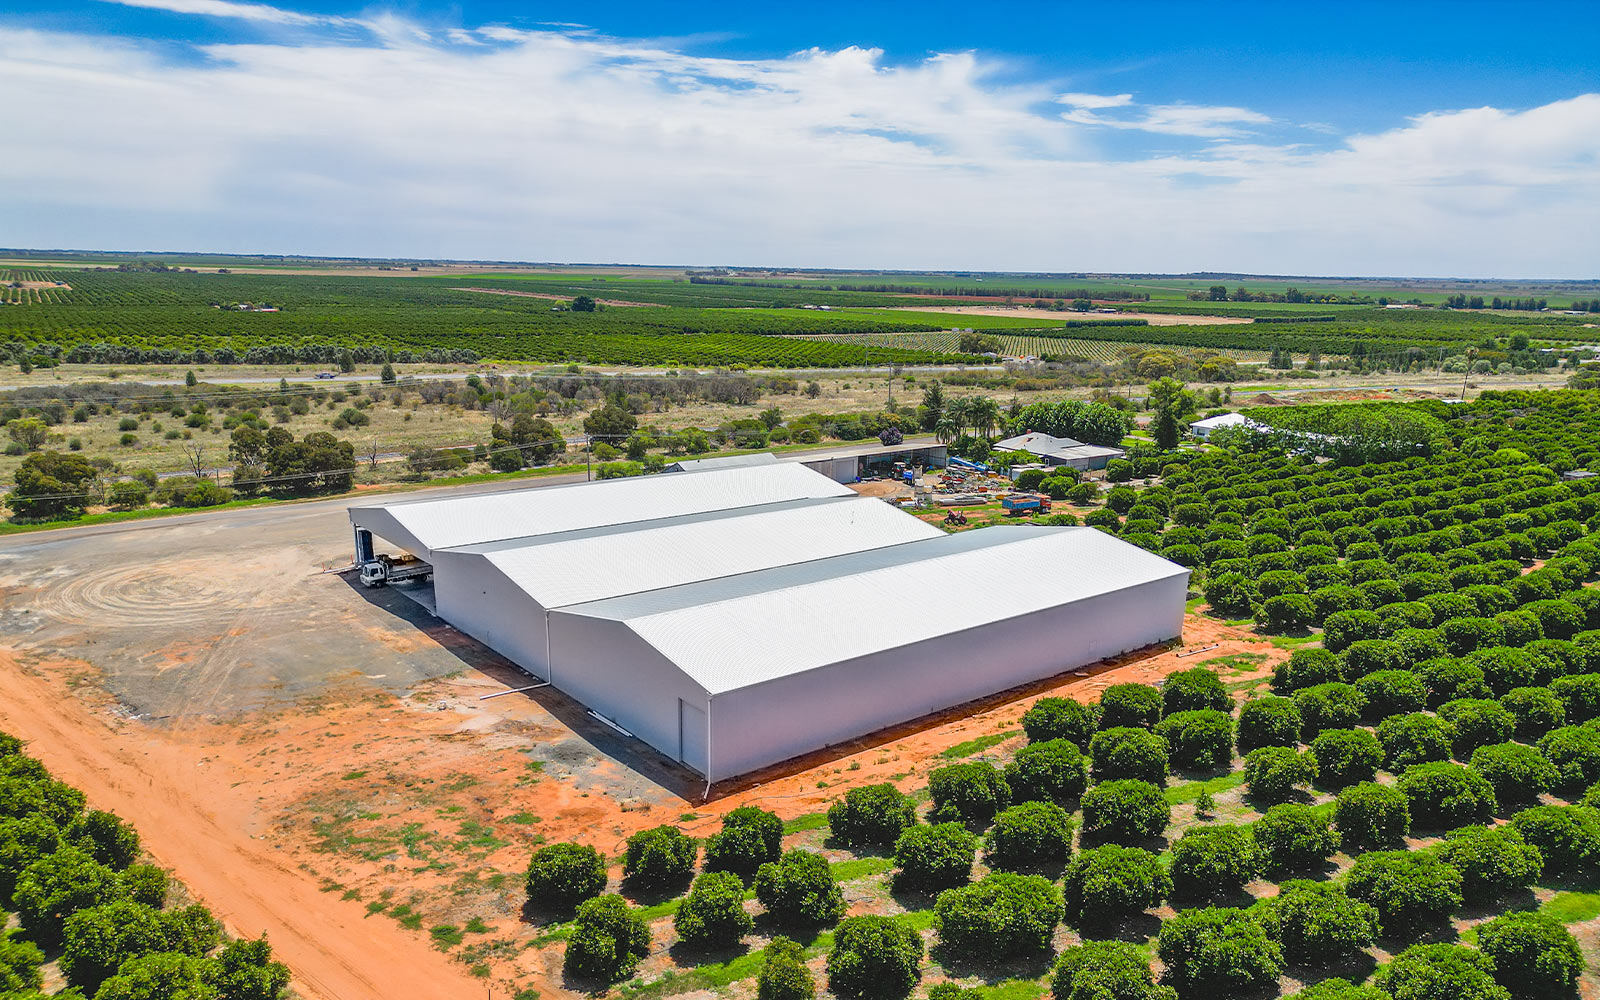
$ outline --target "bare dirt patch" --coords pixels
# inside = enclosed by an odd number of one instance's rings
[[[458,287],[451,290],[497,295],[532,298],[560,301],[570,301],[572,296],[566,295],[484,287]],[[597,304],[621,307],[659,307],[660,304],[606,299],[596,299]]]
[[[1115,314],[1087,314],[1065,313],[1021,307],[968,305],[964,306],[899,306],[890,308],[906,311],[946,313],[964,315],[984,315],[1038,319],[1043,324],[1069,319],[1142,319],[1154,326],[1187,325],[1228,325],[1253,323],[1253,318],[1198,315],[1184,315],[1156,313],[1119,312]]]
[[[482,701],[478,697],[519,682],[509,670],[468,670],[393,691],[380,674],[332,668],[321,693],[256,712],[222,718],[191,716],[161,726],[129,720],[101,686],[94,665],[15,651],[0,652],[0,669],[15,695],[0,702],[0,726],[30,741],[33,751],[98,805],[123,813],[143,832],[151,851],[239,934],[267,933],[309,997],[448,996],[479,989],[468,969],[508,987],[531,985],[548,995],[567,995],[559,974],[561,946],[535,943],[544,930],[523,920],[520,872],[537,844],[565,840],[590,843],[615,858],[629,833],[670,822],[702,838],[717,829],[725,811],[754,803],[791,819],[822,811],[849,786],[886,781],[914,791],[934,767],[980,754],[1008,755],[1020,741],[1020,716],[1039,697],[1054,694],[1091,701],[1110,683],[1152,681],[1211,657],[1243,652],[1281,659],[1282,653],[1256,637],[1192,615],[1183,647],[1131,654],[880,733],[717,787],[707,802],[700,782],[668,764],[628,761],[582,728],[582,708],[549,690]],[[205,673],[197,642],[171,642],[158,648],[166,674]],[[488,927],[441,952],[426,945],[430,928]],[[364,638],[392,658],[399,650],[372,625]],[[441,636],[418,632],[410,658],[424,654]],[[855,893],[851,907],[866,913],[884,902]],[[670,935],[670,917],[663,917],[657,935]]]

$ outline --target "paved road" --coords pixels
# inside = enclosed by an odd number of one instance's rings
[[[587,481],[585,472],[530,478],[512,479],[465,485],[426,487],[412,491],[359,493],[321,500],[288,501],[251,507],[177,514],[146,520],[94,525],[73,526],[0,537],[0,552],[16,549],[39,550],[54,541],[131,532],[173,529],[196,523],[259,530],[270,528],[276,531],[300,524],[306,529],[301,538],[310,537],[313,532],[342,537],[348,533],[347,507],[391,497],[400,499],[499,492],[568,484]],[[781,454],[788,461],[843,452],[860,445],[844,442]],[[938,443],[930,436],[908,437],[901,447],[925,446]],[[338,532],[330,530],[327,525],[337,522]]]

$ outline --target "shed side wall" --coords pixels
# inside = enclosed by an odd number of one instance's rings
[[[707,692],[621,622],[566,614],[556,611],[550,617],[550,633],[555,687],[610,719],[674,761],[679,759],[679,700],[704,709],[708,701]],[[703,765],[693,768],[704,773]]]
[[[508,579],[488,560],[481,555],[440,550],[434,556],[434,592],[438,616],[459,630],[473,637],[540,679],[549,679],[545,637],[546,631],[546,612],[528,593]]]
[[[1181,636],[1188,576],[1181,575],[1043,610],[1022,618],[996,622],[957,634],[878,653],[716,696],[712,706],[712,780],[728,778],[1023,684],[1132,650]],[[754,640],[750,655],[760,656],[759,641]]]

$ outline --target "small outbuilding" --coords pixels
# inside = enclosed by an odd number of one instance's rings
[[[1249,422],[1243,414],[1235,412],[1231,412],[1195,421],[1189,425],[1190,433],[1198,439],[1205,440],[1213,430],[1220,428],[1239,427],[1246,426]]]
[[[1034,455],[1045,465],[1071,468],[1082,471],[1104,469],[1111,459],[1124,457],[1126,452],[1119,448],[1087,444],[1073,439],[1034,432],[1029,432],[994,443],[995,451],[1019,451]]]

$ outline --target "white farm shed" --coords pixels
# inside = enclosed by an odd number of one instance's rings
[[[439,616],[513,661],[525,670],[571,693],[563,663],[550,657],[548,622],[553,610],[577,604],[828,557],[888,545],[940,536],[942,531],[878,500],[853,496],[793,501],[459,547],[434,553],[435,597]]]
[[[432,602],[439,616],[649,745],[714,782],[1181,634],[1188,570],[1092,528],[1004,526],[950,535],[881,501],[865,498],[794,462],[749,467],[352,507],[358,551],[377,537],[433,563]]]
[[[551,634],[559,685],[587,704],[605,703],[616,722],[714,782],[1181,634],[1188,570],[1092,528],[1001,526],[565,608],[551,616]]]

